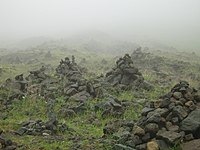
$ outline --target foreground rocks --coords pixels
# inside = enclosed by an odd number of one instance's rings
[[[12,141],[12,140],[4,138],[3,134],[3,130],[0,129],[0,149],[3,150],[16,150],[18,146],[17,145],[17,144]]]
[[[199,150],[200,148],[200,139],[195,139],[197,140],[193,140],[189,142],[187,142],[181,145],[181,149],[184,150]]]
[[[143,109],[141,113],[141,117],[133,127],[119,127],[117,133],[121,132],[122,130],[122,134],[117,138],[118,144],[124,145],[137,150],[150,149],[154,147],[153,149],[159,149],[164,150],[179,144],[183,142],[189,141],[200,138],[200,122],[199,118],[200,114],[200,100],[196,90],[190,87],[186,81],[181,81],[179,84],[175,85],[169,93],[159,98],[159,100],[150,102]],[[110,134],[106,130],[105,135]],[[110,133],[113,134],[117,134],[114,132]],[[119,147],[119,145],[116,146]]]

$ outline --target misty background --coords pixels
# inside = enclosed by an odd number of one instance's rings
[[[0,47],[7,47],[28,41],[27,39],[35,40],[36,43],[58,39],[80,37],[83,39],[94,39],[102,40],[102,42],[113,39],[136,43],[142,46],[157,45],[166,45],[170,47],[174,47],[180,50],[189,50],[200,51],[200,0],[133,0],[56,0],[0,0]]]

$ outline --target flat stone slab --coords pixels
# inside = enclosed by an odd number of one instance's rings
[[[182,150],[200,150],[200,139],[195,139],[197,140],[193,140],[189,142],[182,144],[181,147]]]

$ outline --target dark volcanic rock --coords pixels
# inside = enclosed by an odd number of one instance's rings
[[[157,134],[157,137],[162,139],[170,144],[174,145],[180,142],[182,138],[182,135],[179,133],[171,131],[164,131],[160,130]]]
[[[184,150],[199,150],[200,148],[200,139],[195,139],[197,140],[192,140],[192,141],[181,144],[181,149]]]
[[[199,102],[194,99],[198,97],[195,89],[189,87],[189,84],[185,81],[181,81],[179,84],[175,85],[169,93],[163,96],[158,100],[149,102],[146,106],[142,111],[142,115],[138,121],[131,130],[131,136],[126,137],[124,140],[118,141],[118,143],[126,146],[130,146],[138,150],[142,149],[146,150],[146,148],[154,147],[154,148],[163,150],[173,146],[179,144],[183,141],[188,141],[200,138],[200,109],[196,106],[199,106]],[[133,141],[127,143],[124,141]]]
[[[181,130],[188,132],[196,133],[200,128],[200,109],[197,109],[195,110],[189,114],[187,118],[184,119],[181,123]]]

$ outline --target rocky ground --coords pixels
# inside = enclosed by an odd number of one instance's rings
[[[200,105],[199,84],[199,71],[200,65],[198,61],[198,56],[193,54],[191,62],[188,55],[187,62],[184,55],[180,58],[179,53],[170,55],[163,53],[163,57],[159,52],[152,53],[146,49],[138,48],[130,54],[121,54],[121,57],[111,55],[105,56],[100,54],[86,53],[75,51],[71,51],[66,54],[64,50],[60,51],[45,51],[33,50],[26,52],[25,51],[15,54],[6,53],[1,58],[0,75],[1,79],[0,94],[0,149],[8,150],[21,149],[23,150],[28,149],[60,149],[64,150],[73,149],[104,149],[127,150],[165,150],[187,149],[193,147],[198,149],[200,125],[199,114]]]

